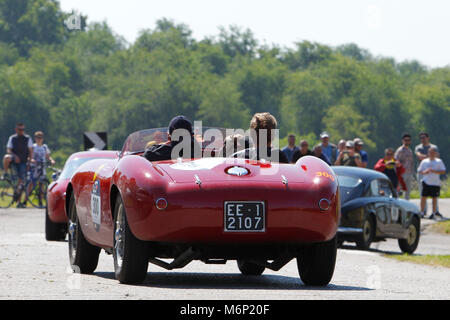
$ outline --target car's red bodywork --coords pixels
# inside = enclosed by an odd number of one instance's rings
[[[230,146],[223,144],[223,130],[229,136],[229,129],[195,129],[194,134],[195,141],[186,136],[187,153],[194,148],[197,159],[150,162],[142,156],[145,149],[167,141],[167,128],[138,131],[128,137],[118,158],[92,160],[81,165],[73,175],[67,186],[65,206],[68,215],[69,255],[72,268],[82,273],[93,273],[97,267],[100,248],[113,255],[116,278],[123,283],[141,283],[145,278],[149,262],[169,270],[182,268],[196,259],[208,264],[225,263],[229,260],[236,260],[240,271],[245,275],[261,275],[266,268],[277,271],[296,257],[301,280],[307,285],[328,285],[334,272],[337,247],[336,236],[340,218],[340,203],[338,181],[333,171],[325,162],[315,157],[303,157],[295,164],[279,164],[276,159],[256,161],[232,157],[226,158],[216,157]],[[180,154],[176,149],[185,143],[176,143],[170,157],[175,158]],[[160,260],[174,258],[171,263]],[[249,154],[256,149],[248,149]]]
[[[60,176],[57,180],[51,183],[48,188],[47,199],[48,216],[53,223],[67,223],[68,221],[67,216],[65,210],[65,198],[67,187],[70,181],[70,176]],[[65,168],[72,163],[80,159],[86,160],[100,158],[108,158],[112,159],[118,157],[118,151],[87,151],[85,152],[80,152],[72,154],[66,161]],[[73,171],[77,170],[73,167]]]
[[[81,166],[71,179],[67,192],[74,196],[79,219],[84,236],[91,244],[104,248],[113,248],[114,220],[113,216],[115,200],[118,195],[122,197],[127,214],[128,224],[135,237],[144,241],[171,243],[211,243],[215,244],[240,243],[310,243],[327,241],[335,237],[339,223],[340,211],[337,179],[330,167],[318,158],[304,157],[296,164],[269,164],[238,159],[213,158],[184,162],[185,167],[176,161],[168,161],[152,163],[141,156],[132,154],[115,159],[92,160]],[[224,233],[224,205],[225,201],[264,201],[266,206],[266,231],[258,233]],[[101,223],[99,228],[95,227],[91,212],[91,200],[94,184],[98,179],[100,183],[101,205]],[[229,175],[224,171],[231,166],[245,167],[251,174],[242,177]],[[166,210],[157,210],[155,202],[160,198],[164,198],[169,202]],[[330,205],[328,210],[320,210],[319,205],[320,199],[327,199]],[[198,169],[192,169],[190,163],[199,164]],[[66,208],[70,203],[66,200]]]

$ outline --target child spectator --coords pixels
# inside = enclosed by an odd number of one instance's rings
[[[431,196],[432,202],[433,211],[429,219],[434,219],[437,217],[443,219],[442,215],[439,213],[437,208],[438,204],[438,199],[440,195],[440,190],[441,184],[440,175],[445,174],[446,168],[442,160],[437,158],[438,150],[435,146],[428,149],[428,158],[424,159],[419,166],[418,173],[424,178],[418,183],[422,183],[421,204],[421,213],[424,218],[426,214],[425,211],[426,199]]]

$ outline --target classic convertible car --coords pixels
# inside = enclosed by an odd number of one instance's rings
[[[57,180],[49,185],[47,195],[47,203],[45,219],[45,235],[47,241],[64,241],[66,237],[68,220],[65,211],[65,193],[69,182],[72,175],[81,164],[94,159],[106,159],[117,158],[118,152],[110,151],[88,151],[86,152],[79,152],[71,155],[66,162],[62,171]]]
[[[333,167],[333,170],[338,177],[341,199],[341,209],[342,215],[338,235],[338,243],[341,244],[345,241],[356,242],[358,248],[366,250],[370,248],[371,243],[375,241],[381,241],[387,238],[397,239],[402,252],[413,253],[418,247],[420,236],[420,215],[418,207],[407,200],[399,199],[388,177],[382,173],[372,170],[350,167]]]
[[[204,155],[209,148],[209,157],[189,160],[181,159],[149,163],[142,155],[146,146],[165,141],[167,129],[150,129],[130,134],[118,159],[92,160],[80,166],[73,176],[67,188],[66,209],[69,219],[69,257],[73,270],[83,273],[92,273],[96,270],[101,249],[113,255],[116,278],[123,284],[140,283],[146,278],[149,262],[168,270],[182,268],[194,260],[200,260],[207,264],[223,264],[230,260],[237,260],[238,269],[245,275],[261,275],[266,268],[277,271],[296,257],[300,276],[304,284],[323,286],[329,283],[334,272],[337,248],[336,237],[340,214],[338,181],[329,166],[318,158],[304,157],[295,165],[229,158],[212,157],[220,147],[221,139],[212,139],[202,130],[203,136],[196,135],[197,140],[203,143]]]

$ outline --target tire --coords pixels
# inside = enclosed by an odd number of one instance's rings
[[[68,242],[69,246],[69,257],[71,266],[74,272],[84,274],[92,274],[97,267],[100,253],[100,248],[92,245],[86,240],[83,233],[78,219],[75,202],[75,199],[72,193],[70,200],[69,209],[69,223],[68,230],[69,238]]]
[[[327,286],[331,280],[334,273],[337,253],[337,236],[331,240],[323,243],[317,243],[302,249],[297,259],[297,264],[300,277],[304,284],[310,286]]]
[[[49,241],[64,241],[67,233],[67,224],[63,223],[56,223],[52,222],[48,214],[48,210],[46,207],[45,222],[45,230],[46,240]]]
[[[257,264],[247,261],[243,260],[237,260],[237,264],[240,271],[243,275],[250,276],[260,276],[265,271],[265,267],[257,265]]]
[[[118,195],[114,212],[114,245],[113,252],[115,275],[117,280],[123,284],[141,284],[145,279],[147,274],[149,254],[147,243],[136,238],[132,233],[129,227],[127,219],[126,212],[123,202],[120,196]]]
[[[418,218],[417,217],[413,217],[410,225],[408,228],[408,238],[406,239],[400,239],[398,240],[399,246],[401,250],[403,253],[412,254],[414,253],[418,246],[420,238],[420,222]]]
[[[376,231],[376,226],[374,217],[370,215],[367,215],[363,223],[363,230],[362,234],[358,235],[356,239],[356,244],[358,249],[363,250],[369,250],[372,243],[375,237]]]
[[[14,202],[14,187],[9,180],[0,180],[0,208],[9,208]]]

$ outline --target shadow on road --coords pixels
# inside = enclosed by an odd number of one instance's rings
[[[305,290],[344,291],[371,291],[372,289],[362,287],[344,286],[330,284],[326,287],[318,287],[304,286],[299,278],[275,275],[249,276],[245,276],[238,274],[216,274],[194,273],[160,272],[148,273],[146,280],[140,286],[180,289],[228,289],[259,290]],[[94,274],[100,277],[116,281],[114,273],[103,273],[99,272]]]
[[[377,248],[371,248],[367,250],[363,250],[359,249],[354,245],[342,245],[338,248],[347,250],[365,252],[369,252],[385,254],[397,254],[402,253],[399,251],[395,251],[381,250]]]

